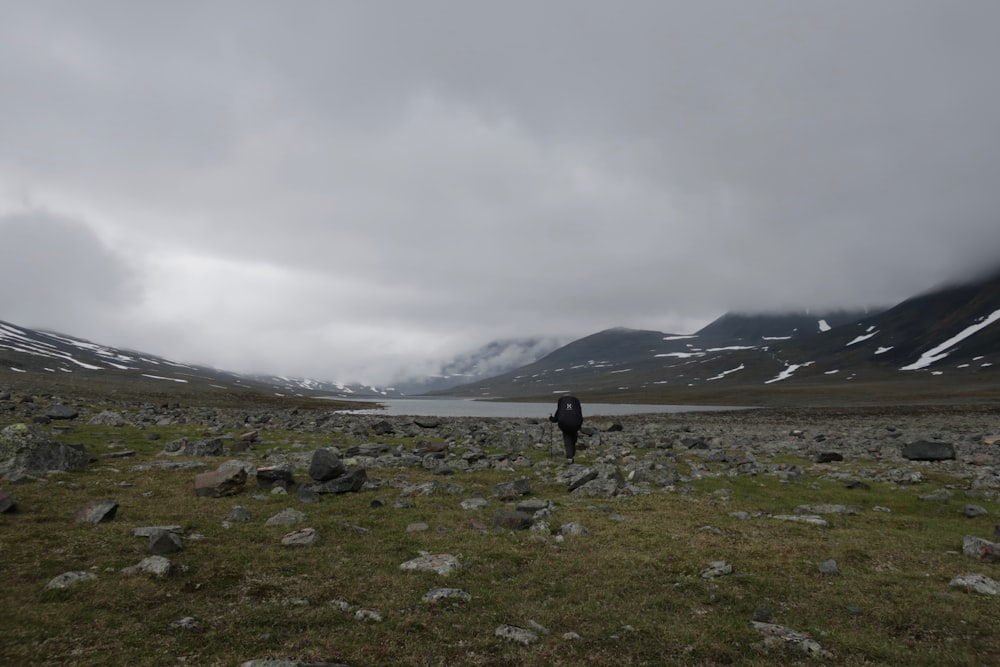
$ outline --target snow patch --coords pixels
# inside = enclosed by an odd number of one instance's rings
[[[766,381],[765,384],[768,384],[789,379],[794,373],[794,372],[801,368],[807,367],[815,363],[811,361],[803,364],[792,364],[788,366],[780,373],[776,377]]]
[[[825,332],[829,331],[832,327],[827,323],[825,319],[820,319],[818,322],[818,328],[820,332]]]
[[[188,380],[184,379],[171,378],[159,376],[148,374],[142,374],[142,376],[148,378],[152,379],[161,380],[171,381],[179,383],[188,383]]]
[[[860,335],[846,344],[845,347],[850,346],[863,341],[870,339],[876,335],[877,335],[878,331],[872,331],[872,327],[869,327],[868,333]]]
[[[1000,310],[996,310],[989,315],[935,347],[923,353],[917,361],[901,368],[900,370],[916,370],[924,368],[948,356],[954,346],[1000,319]]]
[[[706,379],[706,381],[711,381],[721,379],[728,375],[739,371],[744,369],[744,365],[740,364],[738,367],[728,370],[722,372],[716,376],[712,377]]]

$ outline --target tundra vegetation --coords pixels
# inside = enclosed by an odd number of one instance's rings
[[[398,665],[718,665],[723,664],[994,665],[1000,650],[996,621],[997,596],[954,585],[960,575],[997,576],[997,565],[962,551],[969,534],[993,541],[998,506],[996,489],[973,482],[970,466],[906,461],[887,454],[920,435],[974,447],[979,480],[991,465],[988,437],[1000,427],[991,408],[732,412],[590,420],[576,469],[615,469],[620,483],[613,494],[584,494],[567,488],[572,471],[555,455],[548,424],[526,420],[487,420],[461,428],[394,429],[377,435],[378,417],[344,417],[344,428],[313,428],[341,420],[324,405],[297,405],[290,419],[207,422],[192,408],[171,409],[172,418],[141,424],[134,416],[159,406],[120,401],[77,403],[81,415],[74,420],[34,424],[57,441],[81,445],[97,459],[83,468],[67,472],[15,476],[0,483],[0,489],[16,498],[16,509],[0,514],[2,604],[0,608],[0,663],[10,665],[234,665],[283,657],[289,664]],[[362,446],[393,455],[447,450],[441,466],[368,467],[365,488],[304,503],[295,487],[309,485],[308,457],[319,448],[335,448],[347,465]],[[253,474],[233,496],[201,497],[194,492],[194,476],[232,459],[253,469],[290,464],[297,484],[278,491],[256,487]],[[150,555],[148,527],[173,527],[183,543],[166,573],[126,573]],[[222,457],[163,455],[166,443],[223,437],[228,450]],[[459,566],[446,574],[400,566],[428,553],[452,555]],[[113,518],[95,523],[74,520],[75,511],[91,502],[111,499],[118,505]],[[641,484],[641,462],[653,457],[673,478]],[[500,514],[521,508],[532,515],[531,527],[496,526]],[[283,536],[306,527],[314,529],[315,542],[302,547],[282,544]],[[24,421],[25,412],[14,391],[0,427]],[[122,426],[94,424],[90,418],[109,408],[127,417]],[[287,508],[306,515],[298,525],[266,525]],[[67,571],[92,574],[71,587],[48,586]],[[488,466],[447,466],[473,448]],[[516,480],[526,481],[527,493],[505,494],[496,489]],[[516,448],[490,432],[527,432]],[[259,433],[246,450],[231,447],[251,428]],[[818,463],[815,452],[839,450],[845,457]],[[903,436],[869,441],[864,434],[881,432]],[[45,396],[26,399],[45,406],[63,400]],[[165,461],[208,467],[149,467]],[[248,410],[258,417],[280,404]]]

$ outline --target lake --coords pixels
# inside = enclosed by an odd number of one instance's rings
[[[383,414],[389,416],[485,417],[512,418],[546,418],[555,411],[555,399],[549,403],[531,402],[503,402],[456,398],[413,398],[395,399],[366,399],[365,402],[379,402],[385,409],[361,409],[349,412],[353,414]],[[592,403],[583,403],[584,416],[609,416],[651,413],[671,413],[749,409],[744,406],[705,406],[683,405]]]

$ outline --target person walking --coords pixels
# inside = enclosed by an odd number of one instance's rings
[[[566,458],[568,464],[574,463],[578,434],[583,422],[583,418],[580,401],[576,397],[569,395],[564,395],[558,399],[555,414],[549,416],[549,421],[557,424],[562,434]]]

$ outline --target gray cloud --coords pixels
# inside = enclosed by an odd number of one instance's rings
[[[22,287],[33,309],[7,304],[0,319],[22,313],[69,329],[102,319],[107,333],[147,351],[232,368],[372,381],[439,369],[440,362],[494,339],[525,335],[580,336],[614,325],[687,333],[727,310],[882,306],[996,262],[1000,193],[992,182],[1000,164],[1000,94],[990,73],[1000,48],[991,31],[1000,16],[996,3],[885,0],[875,3],[591,1],[504,2],[183,2],[154,4],[106,0],[102,2],[0,2],[0,84],[5,92],[0,118],[0,214],[11,220],[44,209],[48,218],[78,221],[111,259],[100,272],[79,271],[73,289],[119,304],[115,319],[86,314],[108,306],[81,296],[69,311],[47,286]],[[73,263],[51,269],[57,283],[72,271]]]

